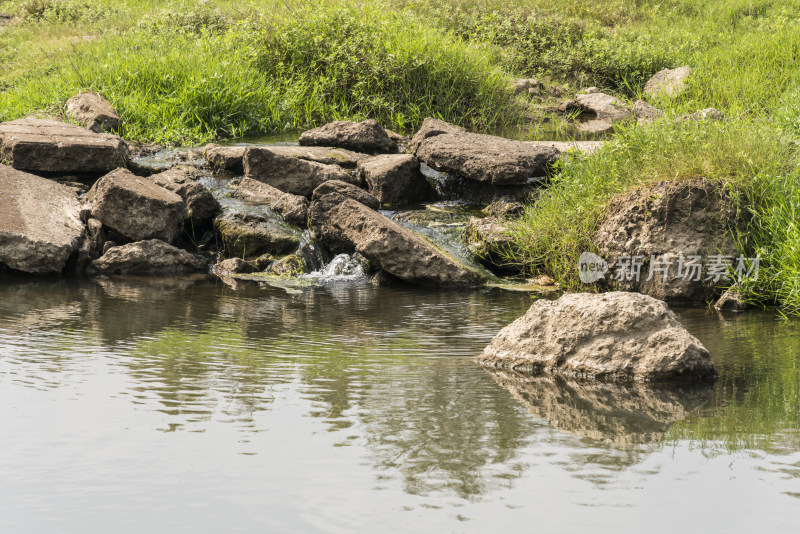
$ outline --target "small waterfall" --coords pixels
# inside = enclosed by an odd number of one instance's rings
[[[367,276],[366,272],[368,267],[368,261],[358,254],[351,255],[342,253],[337,255],[320,269],[304,276],[323,282],[367,280]]]

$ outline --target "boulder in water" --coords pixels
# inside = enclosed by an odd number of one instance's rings
[[[248,147],[244,155],[244,171],[246,177],[272,186],[284,192],[309,197],[320,184],[330,180],[337,180],[353,184],[357,180],[342,168],[336,165],[328,165],[280,154],[267,147]]]
[[[302,133],[298,141],[301,146],[313,146],[336,147],[369,154],[390,153],[398,153],[398,146],[378,124],[373,118],[359,122],[345,121],[335,121]]]
[[[110,248],[99,258],[91,263],[89,270],[97,274],[184,274],[205,271],[207,267],[207,263],[204,259],[157,239],[152,239],[127,244]]]

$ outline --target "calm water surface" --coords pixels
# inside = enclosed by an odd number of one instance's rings
[[[535,378],[523,382],[483,370],[471,360],[500,328],[523,313],[531,303],[528,295],[496,291],[436,292],[357,285],[284,289],[245,285],[234,289],[211,280],[155,280],[41,281],[31,279],[0,282],[0,533],[283,532],[569,532],[585,529],[592,532],[797,532],[800,527],[800,325],[759,313],[721,317],[703,310],[680,312],[681,321],[709,347],[722,377],[713,386],[671,389]]]

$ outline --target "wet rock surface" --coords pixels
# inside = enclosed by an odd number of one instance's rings
[[[118,169],[99,179],[92,187],[86,196],[85,200],[91,208],[92,216],[123,236],[133,241],[157,239],[170,243],[183,231],[183,223],[187,216],[186,204],[178,194],[157,185],[148,178],[139,177],[124,169]]]
[[[19,171],[5,165],[0,165],[0,264],[16,270],[34,274],[62,273],[70,257],[76,252],[82,241],[84,226],[80,219],[81,207],[76,194],[73,190],[50,180]]]
[[[465,240],[471,253],[475,255],[481,263],[495,272],[502,274],[516,274],[519,270],[509,258],[514,246],[507,226],[494,217],[480,218],[471,216],[465,229]]]
[[[269,148],[259,147],[248,147],[244,154],[244,171],[245,177],[265,183],[287,193],[309,197],[320,184],[329,180],[338,180],[350,183],[355,183],[356,179],[342,168],[336,165],[328,165],[279,154]]]
[[[398,152],[398,145],[390,139],[386,131],[372,118],[361,122],[341,121],[336,121],[302,133],[298,141],[301,146],[311,146],[336,147],[369,154],[392,153]]]
[[[183,274],[203,271],[207,269],[207,262],[203,259],[183,250],[157,239],[149,239],[110,248],[99,258],[91,263],[89,270],[95,274],[117,275],[122,274]]]
[[[121,120],[119,113],[108,100],[98,93],[92,92],[84,92],[70,98],[65,105],[65,114],[72,119],[81,123],[92,132],[99,133],[107,132],[115,130],[119,127]]]
[[[430,185],[420,171],[420,164],[416,157],[406,154],[389,154],[376,156],[360,161],[358,165],[358,174],[370,192],[382,205],[396,207],[417,203],[431,198],[433,191]]]
[[[119,137],[107,134],[98,134],[76,125],[50,119],[27,118],[8,122],[0,123],[0,159],[17,169],[35,173],[88,174],[101,174],[126,165],[127,158],[126,145]]]
[[[214,197],[210,190],[197,181],[200,174],[197,169],[190,167],[176,167],[164,172],[153,175],[150,178],[155,184],[179,195],[185,203],[187,208],[187,217],[192,227],[197,229],[207,226],[212,219],[222,210],[219,203]]]
[[[664,302],[642,294],[622,292],[567,294],[554,301],[541,300],[534,303],[525,315],[500,331],[476,360],[484,366],[508,369],[524,374],[533,375],[545,372],[585,378],[601,378],[642,382],[715,378],[716,372],[709,354],[703,345],[682,326]]]
[[[305,197],[283,192],[276,188],[264,183],[244,177],[232,194],[236,197],[249,202],[267,205],[270,209],[278,214],[290,224],[302,227],[307,225],[309,202]]]
[[[215,225],[219,233],[225,253],[228,257],[255,258],[264,254],[282,255],[293,251],[300,245],[299,236],[283,225],[262,215],[252,213],[229,211],[215,221]]]

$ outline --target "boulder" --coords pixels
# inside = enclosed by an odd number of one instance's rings
[[[298,141],[299,145],[308,146],[337,147],[369,154],[388,153],[396,153],[398,149],[397,144],[391,140],[385,130],[372,118],[361,122],[341,121],[336,121],[302,133]]]
[[[212,272],[219,276],[225,276],[233,274],[245,274],[253,272],[254,268],[250,263],[246,262],[240,258],[230,258],[219,262],[212,267]]]
[[[66,116],[82,124],[88,129],[96,133],[101,133],[118,129],[121,119],[117,110],[113,107],[109,101],[99,94],[94,92],[83,92],[72,97],[65,103],[65,112]]]
[[[253,213],[237,212],[229,212],[216,220],[216,225],[227,257],[255,258],[265,254],[281,255],[294,251],[299,245],[299,236],[281,224],[264,216]]]
[[[204,154],[210,166],[213,170],[223,170],[239,174],[244,173],[243,161],[244,153],[248,147],[244,146],[222,146],[214,144],[207,144],[204,149]]]
[[[593,114],[599,119],[605,119],[618,120],[630,117],[632,113],[625,103],[610,95],[600,92],[587,93],[575,95],[575,103],[585,112]]]
[[[37,274],[52,273],[61,273],[67,265],[68,261],[81,245],[84,231],[84,226],[80,218],[81,207],[75,192],[70,188],[50,180],[15,170],[5,165],[0,165],[0,241],[0,264],[16,270]]]
[[[323,197],[330,194],[337,194],[357,201],[373,210],[378,210],[380,206],[378,201],[373,195],[354,185],[336,180],[332,180],[323,183],[315,189],[312,195],[312,200],[318,200]]]
[[[644,86],[644,91],[646,95],[652,98],[657,98],[665,96],[670,98],[674,98],[684,92],[686,88],[685,81],[691,73],[691,69],[688,65],[672,69],[663,69],[652,76]]]
[[[204,271],[208,268],[205,260],[188,252],[157,239],[149,239],[110,248],[99,258],[91,263],[90,271],[96,274],[122,275],[149,274],[184,274]]]
[[[287,223],[302,227],[307,226],[309,201],[303,196],[283,192],[276,188],[264,183],[244,177],[233,192],[233,196],[249,202],[268,205],[269,209],[279,214]]]
[[[469,180],[497,185],[525,184],[534,177],[542,177],[557,160],[560,153],[554,148],[489,135],[466,133],[452,133],[433,136],[423,141],[417,151],[417,157],[428,166],[441,172],[452,173]]]
[[[540,300],[534,303],[525,315],[500,331],[476,360],[484,366],[507,369],[528,375],[545,372],[577,377],[589,377],[642,382],[715,378],[717,372],[706,348],[681,325],[665,303],[646,295],[622,292],[565,294],[556,301]]]
[[[118,137],[113,135],[95,133],[76,125],[50,119],[26,118],[0,124],[0,159],[17,169],[37,173],[68,174],[99,174],[106,173],[116,168],[125,166],[127,159],[127,151],[125,143]]]
[[[435,190],[435,196],[443,200],[455,201],[484,206],[501,199],[522,202],[527,202],[539,192],[539,183],[533,183],[506,185],[498,185],[466,179],[456,174],[442,173],[423,164],[420,167],[422,173]]]
[[[298,254],[291,254],[293,255],[286,256],[272,263],[268,272],[276,276],[287,277],[297,276],[306,272],[306,265],[303,257]]]
[[[398,146],[398,150],[402,152],[407,146],[410,141],[409,137],[393,131],[389,129],[385,129],[385,131],[391,140]]]
[[[411,154],[415,154],[422,142],[431,137],[444,134],[453,133],[463,133],[467,131],[464,128],[450,124],[438,119],[430,118],[426,118],[419,129],[409,142],[405,150]]]
[[[494,271],[501,274],[513,274],[519,272],[519,267],[509,261],[508,256],[514,247],[514,243],[509,233],[509,228],[494,217],[481,218],[470,217],[464,233],[464,238],[470,252],[477,257],[482,264]]]
[[[269,150],[278,155],[292,157],[299,159],[330,165],[338,165],[344,168],[355,168],[358,162],[370,155],[339,148],[312,146],[269,146]],[[248,146],[229,146],[223,147],[218,145],[210,144],[205,147],[205,155],[212,169],[225,170],[236,173],[244,173],[243,161],[244,153]]]
[[[221,210],[220,204],[214,197],[210,190],[198,182],[199,171],[193,167],[179,166],[151,176],[150,178],[155,184],[179,195],[185,203],[188,211],[187,216],[192,228],[198,229],[207,225]]]
[[[718,311],[741,312],[750,308],[750,304],[744,299],[740,291],[735,288],[730,288],[724,292],[720,298],[714,303],[714,309]]]
[[[244,171],[247,178],[253,179],[272,186],[284,192],[303,196],[310,197],[316,187],[328,180],[338,180],[349,183],[353,183],[357,180],[346,171],[337,165],[330,165],[299,159],[289,156],[278,154],[269,148],[259,147],[248,147],[244,156]]]
[[[483,214],[488,217],[493,217],[500,220],[513,218],[521,216],[524,211],[525,206],[520,202],[508,199],[499,199],[486,206],[482,211]]]
[[[738,225],[736,206],[723,185],[701,180],[679,182],[667,181],[641,187],[629,193],[618,196],[610,201],[593,240],[597,253],[609,263],[610,270],[602,284],[614,288],[644,293],[676,305],[699,305],[719,295],[723,280],[706,280],[707,270],[698,267],[709,265],[709,257],[721,255],[733,257],[738,252],[730,231]],[[691,267],[689,259],[699,257],[694,263],[698,268]],[[633,268],[636,255],[641,267]],[[637,281],[636,268],[640,272]]]
[[[478,273],[465,267],[437,247],[409,229],[354,200],[337,194],[329,194],[312,203],[309,215],[309,222],[316,239],[335,252],[358,252],[368,259],[374,268],[385,271],[407,282],[423,285],[463,287],[476,285],[482,280]]]
[[[187,206],[179,195],[155,184],[150,179],[136,176],[126,169],[118,169],[98,179],[84,198],[91,208],[91,215],[105,225],[128,239],[134,241],[157,239],[170,243],[183,231],[183,221],[187,218]]]
[[[388,154],[375,156],[361,161],[358,166],[358,172],[359,176],[380,204],[395,207],[421,202],[430,198],[433,192],[431,187],[420,171],[420,164],[415,156],[407,154]]]
[[[633,110],[634,114],[637,118],[637,122],[641,125],[653,122],[663,117],[664,113],[660,110],[642,100],[638,100],[634,103]]]

